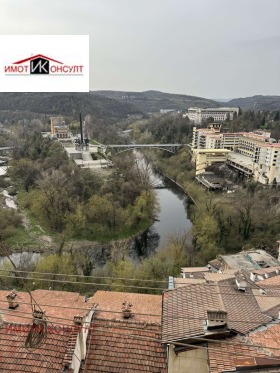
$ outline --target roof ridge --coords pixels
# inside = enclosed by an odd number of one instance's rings
[[[101,317],[94,317],[93,320],[102,321],[113,322],[127,324],[136,324],[150,326],[161,326],[161,323],[157,322],[149,322],[136,320],[130,319],[128,320],[132,320],[131,321],[120,319],[114,318],[110,319]],[[133,316],[133,311],[132,314]]]
[[[224,304],[221,293],[221,290],[219,286],[219,282],[216,281],[214,282],[215,286],[216,290],[217,288],[217,292],[218,298],[219,300],[223,310],[226,312],[227,312],[227,311]]]
[[[66,349],[63,360],[63,366],[68,366],[70,365],[72,361],[78,335],[81,329],[82,328],[78,325],[74,325],[74,327],[71,327],[70,330],[69,336]]]

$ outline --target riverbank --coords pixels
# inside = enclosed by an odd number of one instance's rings
[[[155,167],[156,172],[158,172],[158,173],[172,182],[177,186],[185,193],[188,198],[190,198],[193,203],[197,206],[199,206],[198,205],[196,201],[191,195],[191,194],[186,191],[183,185],[182,185],[162,171],[159,168]]]

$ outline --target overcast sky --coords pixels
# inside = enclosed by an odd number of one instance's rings
[[[229,98],[250,96],[256,94],[280,94],[280,0],[95,0],[0,0],[0,34],[90,34],[90,90],[123,90],[127,91],[160,90],[166,92],[188,94],[211,98]]]

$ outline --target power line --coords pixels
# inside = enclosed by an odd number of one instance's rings
[[[92,308],[80,309],[78,308],[76,309],[90,312],[94,309],[96,312],[114,314],[122,314],[122,311],[114,310],[108,310],[98,309],[97,305],[93,303]],[[260,326],[270,324],[273,320],[272,318],[266,322],[262,323],[258,322],[242,320],[235,320],[229,319],[226,321],[234,323],[237,322],[245,324],[251,324]],[[30,315],[29,312],[17,310],[14,314],[10,309],[0,308],[0,311],[7,315],[16,317],[19,315]],[[171,318],[172,320],[177,319],[194,320],[198,320],[205,321],[205,317],[200,317],[182,316],[174,317],[174,315],[163,317],[167,320]],[[147,316],[152,317],[157,317],[162,316],[157,314],[153,315],[153,314],[140,313],[132,312],[133,315]],[[73,323],[73,320],[67,318],[55,316],[49,316],[50,318],[56,320],[64,320]],[[63,308],[70,309],[72,307],[58,306],[46,305],[46,306]],[[90,324],[90,322],[83,321],[86,324]],[[135,322],[141,322],[141,320],[135,320]],[[0,301],[1,303],[6,301]],[[28,302],[23,304],[29,304]],[[152,320],[151,323],[155,323]],[[44,306],[41,304],[42,308]],[[28,318],[32,318],[31,316]],[[53,321],[50,322],[53,323]],[[77,308],[72,308],[75,309]]]
[[[128,285],[120,284],[112,284],[88,282],[83,282],[79,281],[73,282],[75,281],[62,280],[58,280],[45,278],[29,277],[25,277],[15,276],[17,277],[11,276],[2,276],[4,275],[0,276],[3,278],[22,279],[34,281],[42,281],[60,283],[68,284],[85,285],[90,285],[112,287],[121,287],[125,286],[127,288],[135,289],[156,290],[160,290],[162,291],[166,289],[164,288],[149,287],[141,286]]]
[[[76,277],[89,278],[105,279],[120,280],[135,281],[146,282],[166,283],[168,284],[168,280],[159,280],[145,279],[125,278],[120,277],[100,276],[96,276],[90,275],[92,276],[86,276],[77,274],[77,275],[72,274],[54,273],[44,272],[28,271],[16,270],[17,272],[22,273],[34,274],[58,276]],[[13,272],[13,270],[4,270],[0,269],[0,272]]]
[[[19,279],[23,279],[33,281],[42,281],[58,283],[66,284],[83,285],[100,286],[109,287],[122,287],[132,289],[152,290],[165,291],[171,291],[178,290],[181,288],[175,289],[168,289],[156,287],[139,286],[133,285],[116,284],[100,283],[88,282],[76,281],[60,280],[45,278],[33,277],[9,276],[5,275],[0,277],[4,278]],[[278,295],[270,295],[262,294],[258,295],[250,294],[243,292],[243,296],[250,297],[250,296],[256,298],[256,297],[279,298],[280,294]],[[240,292],[236,293],[216,292],[214,293],[216,294],[236,296],[240,296]],[[220,285],[216,284],[207,284],[207,286],[213,286],[217,288]],[[193,283],[186,286],[195,286]],[[273,290],[280,290],[279,288]],[[252,290],[251,288],[248,289]]]
[[[161,283],[168,284],[169,280],[157,280],[145,279],[129,278],[121,277],[99,276],[87,276],[75,274],[57,273],[42,272],[30,271],[14,270],[19,273],[36,274],[40,274],[41,276],[46,275],[56,276],[60,276],[89,279],[87,278],[91,278],[100,279],[117,280],[137,282],[144,282]],[[225,279],[217,282],[217,283],[203,282],[205,283],[191,283],[177,282],[177,284],[188,286],[194,286],[202,284],[207,284],[207,286],[211,286],[228,287],[232,287],[231,285],[227,285],[221,284],[219,282],[230,280],[230,279]],[[280,287],[272,285],[273,286],[269,286],[268,290],[271,289],[276,290],[280,290]],[[5,273],[10,272],[15,272],[12,270],[6,270],[0,269],[0,271]],[[261,288],[256,281],[255,285],[257,288]],[[157,287],[151,289],[157,289],[161,290],[163,288],[155,288]],[[50,281],[52,279],[45,279]],[[38,279],[35,276],[34,279]],[[5,277],[4,275],[0,277]],[[21,276],[17,278],[22,278]],[[78,281],[74,283],[79,283]],[[106,284],[109,286],[111,284]],[[231,278],[234,279],[234,277]],[[22,277],[25,278],[27,277]],[[60,280],[55,280],[58,281]]]
[[[55,305],[47,304],[41,304],[40,302],[40,306],[43,307],[58,308],[65,309],[69,309],[81,311],[89,311],[93,308],[84,308],[68,306]],[[108,313],[113,314],[121,314],[124,312],[117,310],[108,310],[100,308],[100,309],[96,306],[96,312]],[[132,312],[133,315],[143,316],[154,317],[160,317],[163,315],[159,314],[142,313],[138,312]],[[180,316],[179,316],[175,318],[177,319],[196,320],[204,320],[206,319],[202,317]],[[233,322],[238,322],[246,324],[255,324],[253,325],[259,324],[258,322],[242,320],[237,320],[229,319],[226,321]],[[170,318],[175,319],[174,315],[170,316],[165,316],[165,320]],[[28,305],[32,305],[28,302],[20,302],[20,304]],[[1,311],[7,312],[7,309],[0,308],[0,312]],[[0,299],[0,303],[6,303],[6,301]],[[97,304],[94,303],[89,303],[93,305]],[[16,311],[17,313],[20,311]],[[16,314],[12,314],[10,315],[14,315]],[[269,315],[264,314],[267,316]]]

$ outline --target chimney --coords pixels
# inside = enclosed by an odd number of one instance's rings
[[[124,303],[123,301],[122,307],[122,311],[123,317],[124,319],[128,319],[130,318],[132,314],[131,313],[132,304],[126,301]]]
[[[227,323],[227,312],[223,310],[207,310],[207,328],[208,330],[220,328],[225,327]]]
[[[79,315],[75,315],[73,321],[75,325],[79,326],[83,324],[83,317]]]
[[[14,309],[18,307],[19,306],[17,296],[17,292],[15,289],[13,290],[9,293],[6,296],[6,297],[8,301],[9,309]]]
[[[45,311],[39,310],[34,309],[33,314],[33,319],[36,320],[36,319],[39,320],[43,320],[45,317]]]

